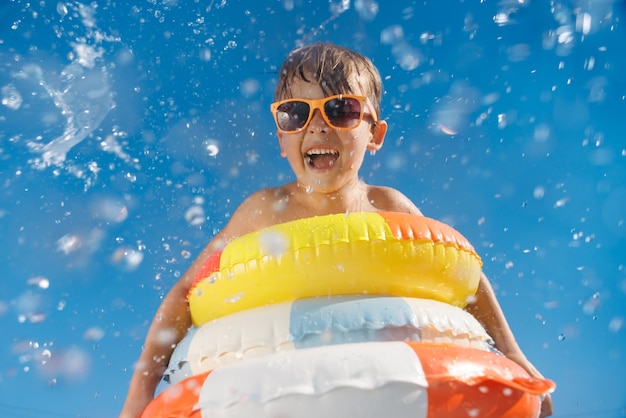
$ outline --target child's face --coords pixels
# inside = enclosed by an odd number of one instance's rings
[[[327,193],[337,192],[347,186],[356,184],[358,180],[358,174],[366,151],[375,152],[381,148],[386,130],[386,123],[380,120],[372,127],[372,109],[366,105],[364,112],[364,118],[358,126],[349,130],[337,130],[327,124],[320,113],[320,109],[315,110],[309,123],[302,131],[295,133],[278,133],[281,152],[281,156],[287,158],[297,178],[298,183],[309,191],[317,191]],[[291,98],[316,99],[324,98],[325,95],[319,85],[297,78],[291,82]],[[352,94],[365,96],[367,93],[355,88]],[[359,83],[350,83],[355,86]]]

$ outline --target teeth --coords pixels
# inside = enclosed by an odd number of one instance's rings
[[[313,149],[308,151],[307,150],[307,155],[314,155],[333,154],[338,154],[338,152],[334,150],[326,149]]]

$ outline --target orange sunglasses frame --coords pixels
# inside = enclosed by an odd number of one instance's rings
[[[377,123],[378,119],[374,107],[369,98],[364,96],[344,94],[325,97],[320,99],[314,99],[292,98],[272,103],[270,109],[273,115],[278,131],[287,134],[299,133],[306,129],[310,122],[316,109],[320,109],[320,114],[327,125],[332,128],[340,131],[353,129],[359,126],[365,115],[365,107],[369,108],[373,121]],[[335,126],[329,119],[324,110],[324,106],[328,101],[336,99],[342,99],[349,98],[358,100],[361,104],[361,111],[357,123],[353,126],[348,128]],[[278,121],[278,109],[282,104],[290,102],[303,102],[308,104],[310,108],[308,118],[302,127],[296,130],[287,131],[281,128]]]

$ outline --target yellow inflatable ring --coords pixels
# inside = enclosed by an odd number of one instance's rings
[[[440,222],[426,217],[394,212],[367,213],[337,214],[303,219],[271,226],[234,239],[222,251],[211,256],[200,271],[188,295],[193,325],[198,326],[216,318],[256,307],[310,297],[358,294],[385,295],[433,299],[463,308],[476,291],[479,281],[482,263],[470,243],[454,229]]]

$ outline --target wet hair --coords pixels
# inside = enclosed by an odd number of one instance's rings
[[[291,88],[293,80],[299,78],[307,82],[318,84],[326,96],[340,94],[354,94],[354,88],[359,87],[363,94],[367,95],[372,102],[378,115],[380,115],[380,104],[382,93],[382,81],[378,71],[370,59],[352,50],[329,43],[318,42],[293,50],[284,61],[280,70],[278,82],[275,93],[275,100],[277,101],[292,97]]]

